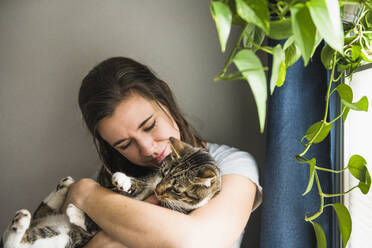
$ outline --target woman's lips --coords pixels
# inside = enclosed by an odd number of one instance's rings
[[[163,161],[166,156],[167,145],[163,150],[160,155],[154,158],[153,161],[155,164],[159,164],[162,160]]]

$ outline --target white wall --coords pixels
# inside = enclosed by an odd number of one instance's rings
[[[345,168],[347,166],[351,156],[357,154],[363,157],[367,162],[367,167],[370,174],[372,171],[372,158],[371,149],[372,131],[371,133],[372,120],[371,105],[369,105],[369,112],[350,111],[345,123],[344,134],[345,138],[344,147],[345,152],[344,161]],[[366,196],[358,188],[355,189],[344,197],[344,204],[348,207],[352,220],[352,232],[347,247],[351,248],[368,247],[371,242],[372,224],[372,215],[371,211],[372,203],[372,195],[370,191]],[[365,95],[371,103],[372,95],[372,88],[371,84],[372,68],[367,69],[353,74],[352,81],[349,83],[353,90],[353,102],[359,101]],[[344,191],[348,190],[360,182],[356,179],[347,171],[344,175]]]
[[[1,0],[0,5],[0,78],[0,197],[1,201],[0,232],[4,229],[13,213],[20,208],[28,208],[34,210],[47,193],[53,189],[60,178],[69,175],[76,178],[92,176],[99,164],[91,139],[84,127],[77,103],[77,95],[81,80],[92,67],[104,59],[113,56],[128,56],[148,65],[173,89],[180,106],[188,118],[207,140],[239,147],[252,153],[261,166],[264,160],[264,136],[258,133],[258,121],[255,104],[248,86],[245,82],[213,82],[213,78],[218,74],[228,54],[221,54],[214,24],[209,12],[209,1],[192,0],[182,1],[164,0],[160,1],[98,0],[65,0],[61,1],[45,0]],[[255,219],[251,225],[249,242],[257,246],[259,223]]]

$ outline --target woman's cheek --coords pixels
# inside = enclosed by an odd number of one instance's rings
[[[133,147],[129,147],[124,151],[120,151],[119,149],[119,153],[123,156],[128,160],[132,162],[133,163],[135,163],[139,161],[135,161],[135,156],[136,158],[135,153],[136,153],[134,148]]]

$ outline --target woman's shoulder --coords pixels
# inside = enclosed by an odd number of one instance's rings
[[[254,158],[249,152],[243,151],[237,148],[222,144],[218,144],[207,142],[206,147],[211,156],[215,159],[217,163],[222,164],[228,162],[244,159],[251,164],[257,165],[256,164]]]
[[[254,205],[254,209],[261,203],[262,199],[262,187],[259,182],[259,169],[255,160],[253,156],[249,153],[241,150],[237,148],[231,147],[227,145],[223,145],[212,143],[206,143],[206,148],[210,154],[215,160],[220,169],[222,176],[227,175],[238,175],[243,176],[249,179],[256,184],[258,190],[255,201]]]

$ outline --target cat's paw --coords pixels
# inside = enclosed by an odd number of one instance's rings
[[[125,174],[120,172],[117,172],[113,174],[112,178],[112,182],[113,184],[118,190],[128,192],[130,189],[132,185],[130,177],[126,176]]]
[[[49,207],[53,210],[59,211],[63,204],[65,200],[66,195],[70,186],[75,182],[73,178],[69,176],[68,177],[62,178],[59,182],[55,190],[48,195],[43,201]]]
[[[68,177],[62,178],[57,186],[56,190],[58,191],[62,189],[67,188],[72,184],[75,182],[73,178],[69,176]]]
[[[85,215],[83,211],[78,208],[74,205],[70,203],[71,204],[68,204],[66,211],[66,215],[67,215],[71,223],[78,226],[82,228],[86,231],[85,219]]]
[[[25,209],[21,209],[16,212],[16,214],[12,220],[12,221],[9,227],[9,231],[11,232],[20,233],[24,233],[28,228],[30,224],[31,220],[31,215],[29,211]]]

